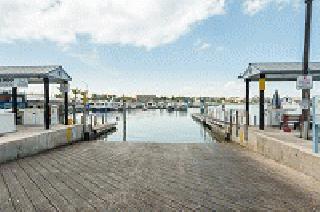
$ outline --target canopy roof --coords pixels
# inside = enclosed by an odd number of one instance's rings
[[[258,81],[260,77],[260,74],[265,74],[266,81],[296,81],[298,76],[302,76],[303,63],[299,62],[281,62],[277,63],[274,62],[270,63],[249,63],[249,66],[243,74],[238,77],[244,79],[249,79],[252,81]],[[313,81],[320,81],[320,62],[313,62],[309,64],[309,75],[313,76]]]
[[[66,72],[61,65],[51,65],[49,66],[0,66],[0,78],[10,79],[15,78],[27,78],[29,83],[32,84],[38,84],[43,83],[43,78],[49,78],[50,83],[62,83],[65,81],[71,81],[72,79]]]

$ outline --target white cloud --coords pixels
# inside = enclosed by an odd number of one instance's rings
[[[293,7],[294,8],[298,8],[300,5],[301,1],[299,0],[244,0],[243,5],[244,13],[248,14],[249,15],[253,15],[262,10],[271,4],[276,4],[277,8],[280,10],[289,5]]]
[[[99,55],[97,51],[97,49],[91,49],[93,50],[78,52],[72,52],[74,51],[67,52],[71,57],[79,59],[82,62],[89,65],[92,64],[96,64],[99,59],[100,59]]]
[[[197,51],[203,51],[209,49],[211,46],[211,44],[207,42],[203,41],[200,39],[198,39],[195,43],[194,41],[193,47],[194,45],[194,50]]]
[[[150,48],[169,43],[174,41],[189,31],[191,26],[196,23],[215,15],[224,14],[225,0],[138,0],[134,1],[130,0],[61,0],[0,0],[0,41],[4,42],[8,42],[16,40],[23,40],[44,39],[56,42],[62,45],[69,44],[76,41],[77,36],[82,34],[89,35],[93,43],[132,45]]]

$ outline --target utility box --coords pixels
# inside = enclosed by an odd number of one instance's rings
[[[284,112],[282,109],[276,109],[269,106],[268,108],[267,119],[267,126],[276,127],[280,126],[281,122],[281,118]]]
[[[36,108],[26,108],[24,111],[24,125],[44,125],[44,109]]]
[[[55,125],[59,124],[59,109],[58,111],[59,107],[56,105],[52,105],[51,108],[51,125]]]
[[[0,113],[0,135],[5,133],[14,132],[16,131],[15,118],[15,114],[11,113]]]

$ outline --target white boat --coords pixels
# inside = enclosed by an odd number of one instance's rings
[[[157,107],[156,103],[154,102],[147,102],[146,105],[147,108],[150,109],[156,109]]]

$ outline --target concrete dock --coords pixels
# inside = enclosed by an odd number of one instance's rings
[[[0,136],[0,163],[21,158],[39,153],[45,151],[56,148],[60,146],[71,144],[78,141],[83,140],[83,125],[54,125],[48,130],[44,130],[43,127],[25,126],[17,126],[17,132],[9,133]],[[92,137],[96,137],[100,134],[112,130],[115,126],[115,124],[111,123],[110,124],[98,125],[93,127]]]
[[[237,143],[246,148],[252,151],[259,153],[267,158],[272,159],[279,163],[287,166],[303,173],[309,176],[311,176],[320,181],[320,154],[316,154],[312,152],[312,144],[310,140],[305,140],[298,137],[294,130],[290,133],[284,132],[276,128],[267,128],[264,130],[259,130],[258,127],[249,127],[248,132],[248,141],[244,140],[241,134],[241,125],[237,137],[236,132],[236,126],[233,124],[232,134],[230,137],[231,142]],[[224,140],[227,133],[226,131],[231,132],[227,128],[229,124],[227,124],[227,127],[220,121],[217,122],[203,115],[197,114],[193,114],[194,119],[210,127],[214,134]]]
[[[101,141],[79,143],[50,151],[31,157],[0,165],[0,211],[14,211],[18,210],[35,211],[70,211],[81,210],[85,211],[100,210],[153,211],[161,210],[166,211],[191,210],[209,211],[216,210],[220,211],[239,210],[247,211],[268,210],[278,210],[307,211],[320,210],[320,183],[312,178],[253,153],[233,144],[154,144],[121,142],[117,143],[110,143]]]

